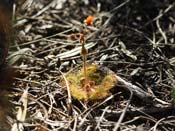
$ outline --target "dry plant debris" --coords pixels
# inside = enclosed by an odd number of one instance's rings
[[[10,49],[10,55],[14,56],[18,59],[13,61],[13,67],[20,75],[16,77],[12,87],[12,94],[10,99],[15,106],[19,106],[18,101],[26,88],[28,88],[28,96],[27,115],[24,123],[22,122],[25,130],[35,130],[39,131],[44,130],[114,130],[118,128],[122,130],[174,130],[175,120],[171,94],[174,87],[175,73],[174,55],[175,33],[175,4],[174,0],[162,0],[161,2],[157,0],[115,0],[117,1],[109,0],[79,0],[63,1],[61,6],[58,6],[57,0],[26,0],[18,5],[14,26],[15,30],[15,40]],[[81,22],[89,15],[95,16],[94,27],[88,27],[87,43],[89,52],[87,59],[88,63],[97,63],[110,69],[127,82],[131,83],[144,91],[145,95],[149,94],[152,98],[150,103],[131,93],[126,89],[119,85],[111,90],[113,95],[109,96],[101,101],[93,103],[85,104],[78,100],[72,100],[72,114],[69,114],[69,106],[67,106],[67,93],[59,83],[63,73],[70,72],[76,69],[80,69],[82,61],[81,57],[79,53],[81,46],[77,40],[72,40],[69,38],[70,34],[82,31]],[[10,126],[16,121],[16,112],[15,108],[8,118]],[[20,51],[14,55],[12,55],[15,51]]]

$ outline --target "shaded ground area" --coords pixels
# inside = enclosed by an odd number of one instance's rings
[[[121,130],[173,130],[175,122],[172,94],[175,77],[175,17],[175,2],[172,0],[129,0],[125,1],[119,0],[73,0],[69,1],[63,0],[54,0],[50,1],[42,0],[37,0],[33,1],[27,0],[17,5],[17,11],[14,25],[16,38],[15,43],[11,46],[9,60],[20,75],[16,77],[13,86],[13,97],[11,98],[14,104],[19,100],[25,89],[28,89],[28,102],[27,115],[24,125],[26,130],[35,130],[39,131],[52,130],[116,130],[118,125]],[[58,83],[63,74],[74,69],[78,69],[82,66],[82,62],[79,49],[80,45],[78,41],[69,39],[71,34],[81,32],[83,20],[89,15],[93,15],[95,18],[94,25],[89,27],[89,32],[87,38],[87,45],[89,45],[89,53],[87,58],[89,63],[97,63],[107,67],[113,71],[119,76],[129,82],[139,87],[149,94],[153,99],[148,102],[135,96],[131,97],[129,91],[118,86],[112,90],[111,96],[103,100],[86,104],[80,101],[73,99],[71,106],[72,110],[71,113],[67,101],[67,91]],[[124,117],[120,117],[123,111],[127,111]],[[129,101],[130,101],[129,107],[125,108]],[[14,117],[12,122],[16,121]],[[119,118],[123,119],[120,122]],[[14,109],[14,116],[16,112]]]

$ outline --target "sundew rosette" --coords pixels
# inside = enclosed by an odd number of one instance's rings
[[[104,67],[102,67],[95,65],[89,65],[91,66],[87,66],[87,79],[86,83],[84,78],[83,71],[83,70],[67,74],[66,77],[67,80],[70,88],[71,95],[76,99],[86,101],[93,101],[103,99],[110,95],[110,89],[112,89],[117,84],[117,80],[114,73],[108,69]]]

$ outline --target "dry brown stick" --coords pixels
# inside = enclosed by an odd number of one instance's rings
[[[160,25],[160,22],[158,18],[156,21],[156,23],[157,27],[164,40],[164,44],[167,45],[168,41],[166,35],[166,34],[163,30]]]
[[[175,106],[174,108],[171,104],[171,106],[163,107],[147,107],[139,109],[135,109],[127,110],[126,113],[127,116],[134,117],[142,115],[151,117],[152,115],[154,118],[158,118],[165,117],[171,114],[172,115],[174,115],[175,114],[174,109],[175,111]],[[105,118],[111,120],[115,120],[120,117],[120,116],[122,112],[123,111],[119,111],[107,110],[105,114]]]
[[[68,108],[67,106],[68,110],[68,114],[71,115],[72,115],[72,110],[73,112],[72,105],[72,99],[70,89],[69,84],[64,74],[59,70],[62,75],[64,79],[66,84],[68,97],[67,100],[67,104]]]
[[[70,29],[60,32],[57,33],[52,35],[41,38],[40,38],[30,41],[20,44],[20,48],[22,46],[25,46],[39,42],[43,40],[49,39],[60,35],[66,33],[67,33],[73,30],[74,29]],[[11,48],[13,48],[17,46],[15,45],[16,46],[11,46]]]
[[[96,130],[100,129],[100,124],[102,121],[106,112],[109,108],[109,106],[105,107],[105,108],[102,113],[102,114],[99,119],[95,128]]]
[[[174,2],[168,6],[162,13],[159,13],[159,15],[147,22],[144,26],[144,27],[157,20],[164,16],[164,15],[172,9],[173,9],[174,5],[175,7],[175,2]]]
[[[133,95],[137,96],[139,98],[143,101],[150,104],[151,103],[153,103],[153,99],[155,98],[148,93],[142,89],[137,86],[130,83],[126,81],[120,77],[116,75],[116,77],[118,81],[118,85],[120,86],[120,85],[128,90],[133,92]]]
[[[128,102],[126,106],[123,110],[123,111],[120,116],[117,122],[117,123],[114,128],[113,131],[118,131],[119,128],[121,123],[125,116],[127,110],[133,97],[133,91],[130,89],[129,88],[130,94],[130,98],[129,96]]]
[[[172,104],[167,102],[166,102],[154,96],[135,85],[133,85],[133,84],[126,81],[120,77],[116,75],[117,81],[118,79],[118,85],[116,86],[120,86],[128,90],[133,92],[133,95],[137,96],[139,98],[144,102],[146,103],[144,104],[150,104],[148,105],[153,104],[156,106],[158,104],[160,104],[164,106],[169,106]]]

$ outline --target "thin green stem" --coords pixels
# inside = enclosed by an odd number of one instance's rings
[[[83,61],[83,69],[85,81],[85,85],[87,82],[87,76],[86,65],[87,55],[87,51],[84,45],[85,44],[82,44],[82,48],[81,52]]]
[[[83,69],[84,73],[85,83],[87,82],[87,78],[86,67],[86,59],[87,59],[86,55],[83,55]]]

